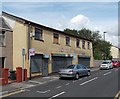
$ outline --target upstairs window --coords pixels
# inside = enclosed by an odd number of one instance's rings
[[[53,43],[58,44],[59,44],[59,34],[55,33],[53,33]]]
[[[70,45],[70,37],[67,36],[66,39],[66,45]]]
[[[36,28],[35,29],[35,40],[43,40],[43,36],[42,29]]]
[[[76,41],[76,47],[78,47],[79,49],[80,45],[80,39],[77,38]]]
[[[88,43],[87,46],[88,44],[88,49],[90,49],[90,42],[88,42]]]
[[[5,31],[3,31],[1,32],[0,30],[0,46],[5,46]]]
[[[82,40],[82,48],[85,49],[85,40]]]

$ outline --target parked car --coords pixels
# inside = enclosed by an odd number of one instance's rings
[[[112,61],[113,67],[120,67],[120,61]]]
[[[100,69],[112,69],[113,67],[113,65],[111,61],[106,61],[102,62],[102,64],[100,65]]]
[[[65,68],[59,70],[59,76],[60,78],[65,77],[71,77],[77,79],[79,79],[80,76],[86,75],[90,75],[90,69],[89,69],[85,66],[81,64],[72,64],[74,65],[70,65]]]

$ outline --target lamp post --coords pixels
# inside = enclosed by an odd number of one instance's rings
[[[104,48],[104,61],[106,57],[105,56],[106,50],[105,49],[105,45]],[[105,33],[108,33],[106,32],[102,32],[104,33],[103,37],[104,35],[104,42],[105,40]]]

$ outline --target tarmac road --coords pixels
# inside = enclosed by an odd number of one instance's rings
[[[115,69],[105,70],[99,70],[91,72],[91,75],[89,76],[82,77],[78,80],[70,79],[60,79],[53,81],[40,85],[39,84],[33,87],[29,88],[28,88],[21,90],[21,92],[9,95],[8,98],[11,97],[37,97],[41,98],[46,97],[49,99],[52,99],[58,97],[91,97],[106,97],[114,99],[116,95],[117,96],[118,96],[120,88],[120,77],[118,77],[120,74],[120,68],[113,68]]]

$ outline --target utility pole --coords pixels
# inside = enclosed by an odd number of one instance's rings
[[[105,45],[104,47],[104,61],[106,59],[105,54],[106,54]],[[108,32],[103,32],[104,34],[104,42],[105,40],[105,33],[106,33]]]

